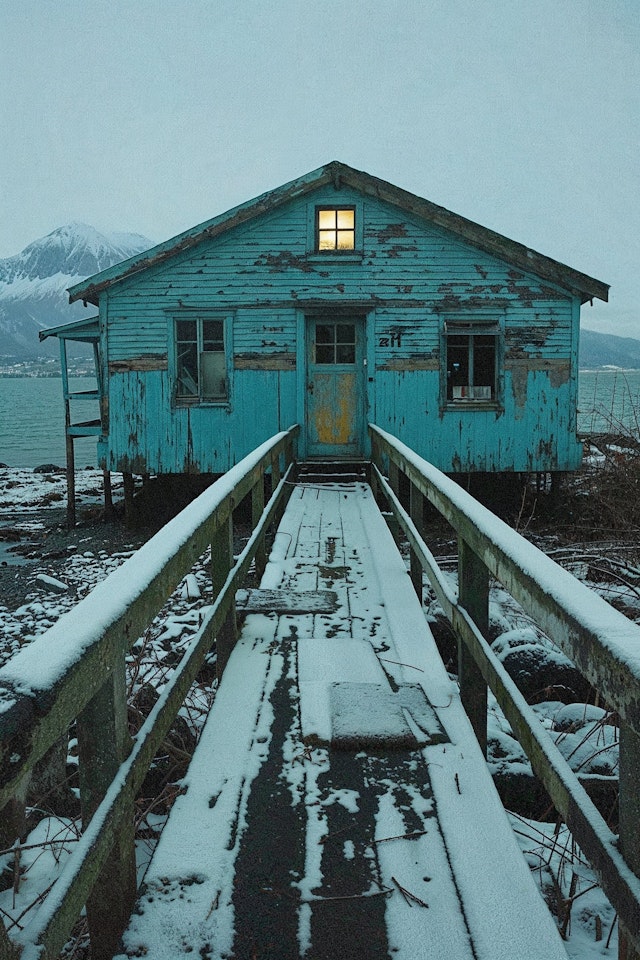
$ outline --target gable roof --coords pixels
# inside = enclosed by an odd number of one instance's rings
[[[443,228],[481,250],[562,287],[581,298],[581,303],[595,298],[608,301],[608,285],[429,201],[364,172],[356,170],[338,161],[333,161],[303,176],[231,209],[133,257],[95,275],[69,289],[69,302],[81,300],[98,305],[99,294],[112,284],[161,263],[207,239],[211,239],[240,224],[250,221],[291,201],[309,194],[325,184],[348,185],[365,195],[374,196],[426,221]]]

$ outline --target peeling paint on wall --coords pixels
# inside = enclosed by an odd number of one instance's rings
[[[284,250],[275,255],[269,252],[262,255],[255,262],[255,266],[264,266],[268,267],[271,273],[285,273],[291,269],[295,269],[305,273],[311,273],[315,272],[315,268],[306,256],[299,256],[290,251]]]
[[[421,356],[414,356],[395,358],[395,357],[383,360],[376,363],[376,370],[411,371],[415,370],[434,371],[439,371],[439,361],[437,357],[420,355]]]
[[[148,354],[109,362],[108,369],[110,375],[115,373],[128,372],[160,371],[168,369],[168,359],[166,354]]]
[[[296,357],[295,353],[246,353],[244,354],[237,354],[234,358],[234,368],[240,370],[291,370],[296,368]]]

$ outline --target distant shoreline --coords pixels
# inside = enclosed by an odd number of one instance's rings
[[[61,372],[10,372],[0,370],[0,379],[62,379]],[[589,373],[590,374],[596,374],[609,373],[613,374],[636,373],[640,372],[640,367],[619,367],[611,365],[606,365],[599,367],[593,367],[579,368],[579,374]],[[68,371],[68,378],[95,378],[95,373],[88,371]]]

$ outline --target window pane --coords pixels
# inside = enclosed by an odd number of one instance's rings
[[[319,233],[319,250],[336,249],[336,235],[335,231],[321,230]]]
[[[469,337],[461,335],[452,335],[447,338],[447,399],[459,398],[463,392],[457,388],[463,388],[469,385]]]
[[[338,324],[336,330],[336,342],[344,344],[351,344],[355,343],[355,324]]]
[[[478,336],[474,338],[474,373],[473,378],[475,387],[485,386],[491,388],[491,396],[494,396],[495,380],[495,371],[496,367],[495,362],[496,351],[495,346],[495,338],[490,336]]]
[[[354,235],[354,231],[338,231],[337,243],[338,249],[354,249],[355,245]]]
[[[339,229],[349,229],[353,230],[355,222],[355,210],[337,210],[337,225]]]
[[[335,326],[332,324],[316,324],[316,344],[322,344],[333,343],[335,335]]]
[[[223,320],[202,320],[203,334],[203,344],[205,350],[214,349],[223,349]]]
[[[176,329],[177,339],[180,341],[197,341],[197,320],[176,320]]]
[[[336,348],[336,362],[339,363],[351,364],[355,363],[355,345],[351,344],[338,344]]]
[[[177,396],[182,397],[191,397],[198,396],[198,364],[197,343],[178,343],[177,358],[177,372],[178,376],[177,387]]]
[[[227,396],[226,379],[226,366],[224,352],[204,352],[201,357],[202,383],[202,396],[211,399],[223,399]]]
[[[334,348],[333,344],[321,344],[316,346],[315,357],[315,362],[318,364],[334,364]]]
[[[321,229],[335,229],[336,225],[336,215],[337,211],[333,209],[318,210],[318,227]]]

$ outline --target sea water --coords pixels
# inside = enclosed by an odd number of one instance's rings
[[[65,465],[64,410],[61,378],[0,377],[0,462],[12,467],[32,468],[44,464]],[[578,430],[580,434],[607,432],[629,432],[640,436],[640,371],[605,370],[593,372],[581,372],[579,378],[579,397]],[[75,441],[75,467],[96,466],[96,438],[83,438]],[[97,399],[72,400],[71,412],[73,423],[98,419]],[[96,390],[94,378],[70,378],[70,387],[73,392]]]
[[[12,467],[30,468],[46,464],[53,464],[64,467],[66,462],[63,389],[61,378],[15,377],[2,377],[0,381],[0,462]],[[72,422],[84,422],[99,419],[98,399],[71,400],[71,412]],[[96,437],[78,439],[74,442],[76,467],[96,466]],[[79,377],[68,380],[71,392],[83,392],[97,389],[95,378]]]

